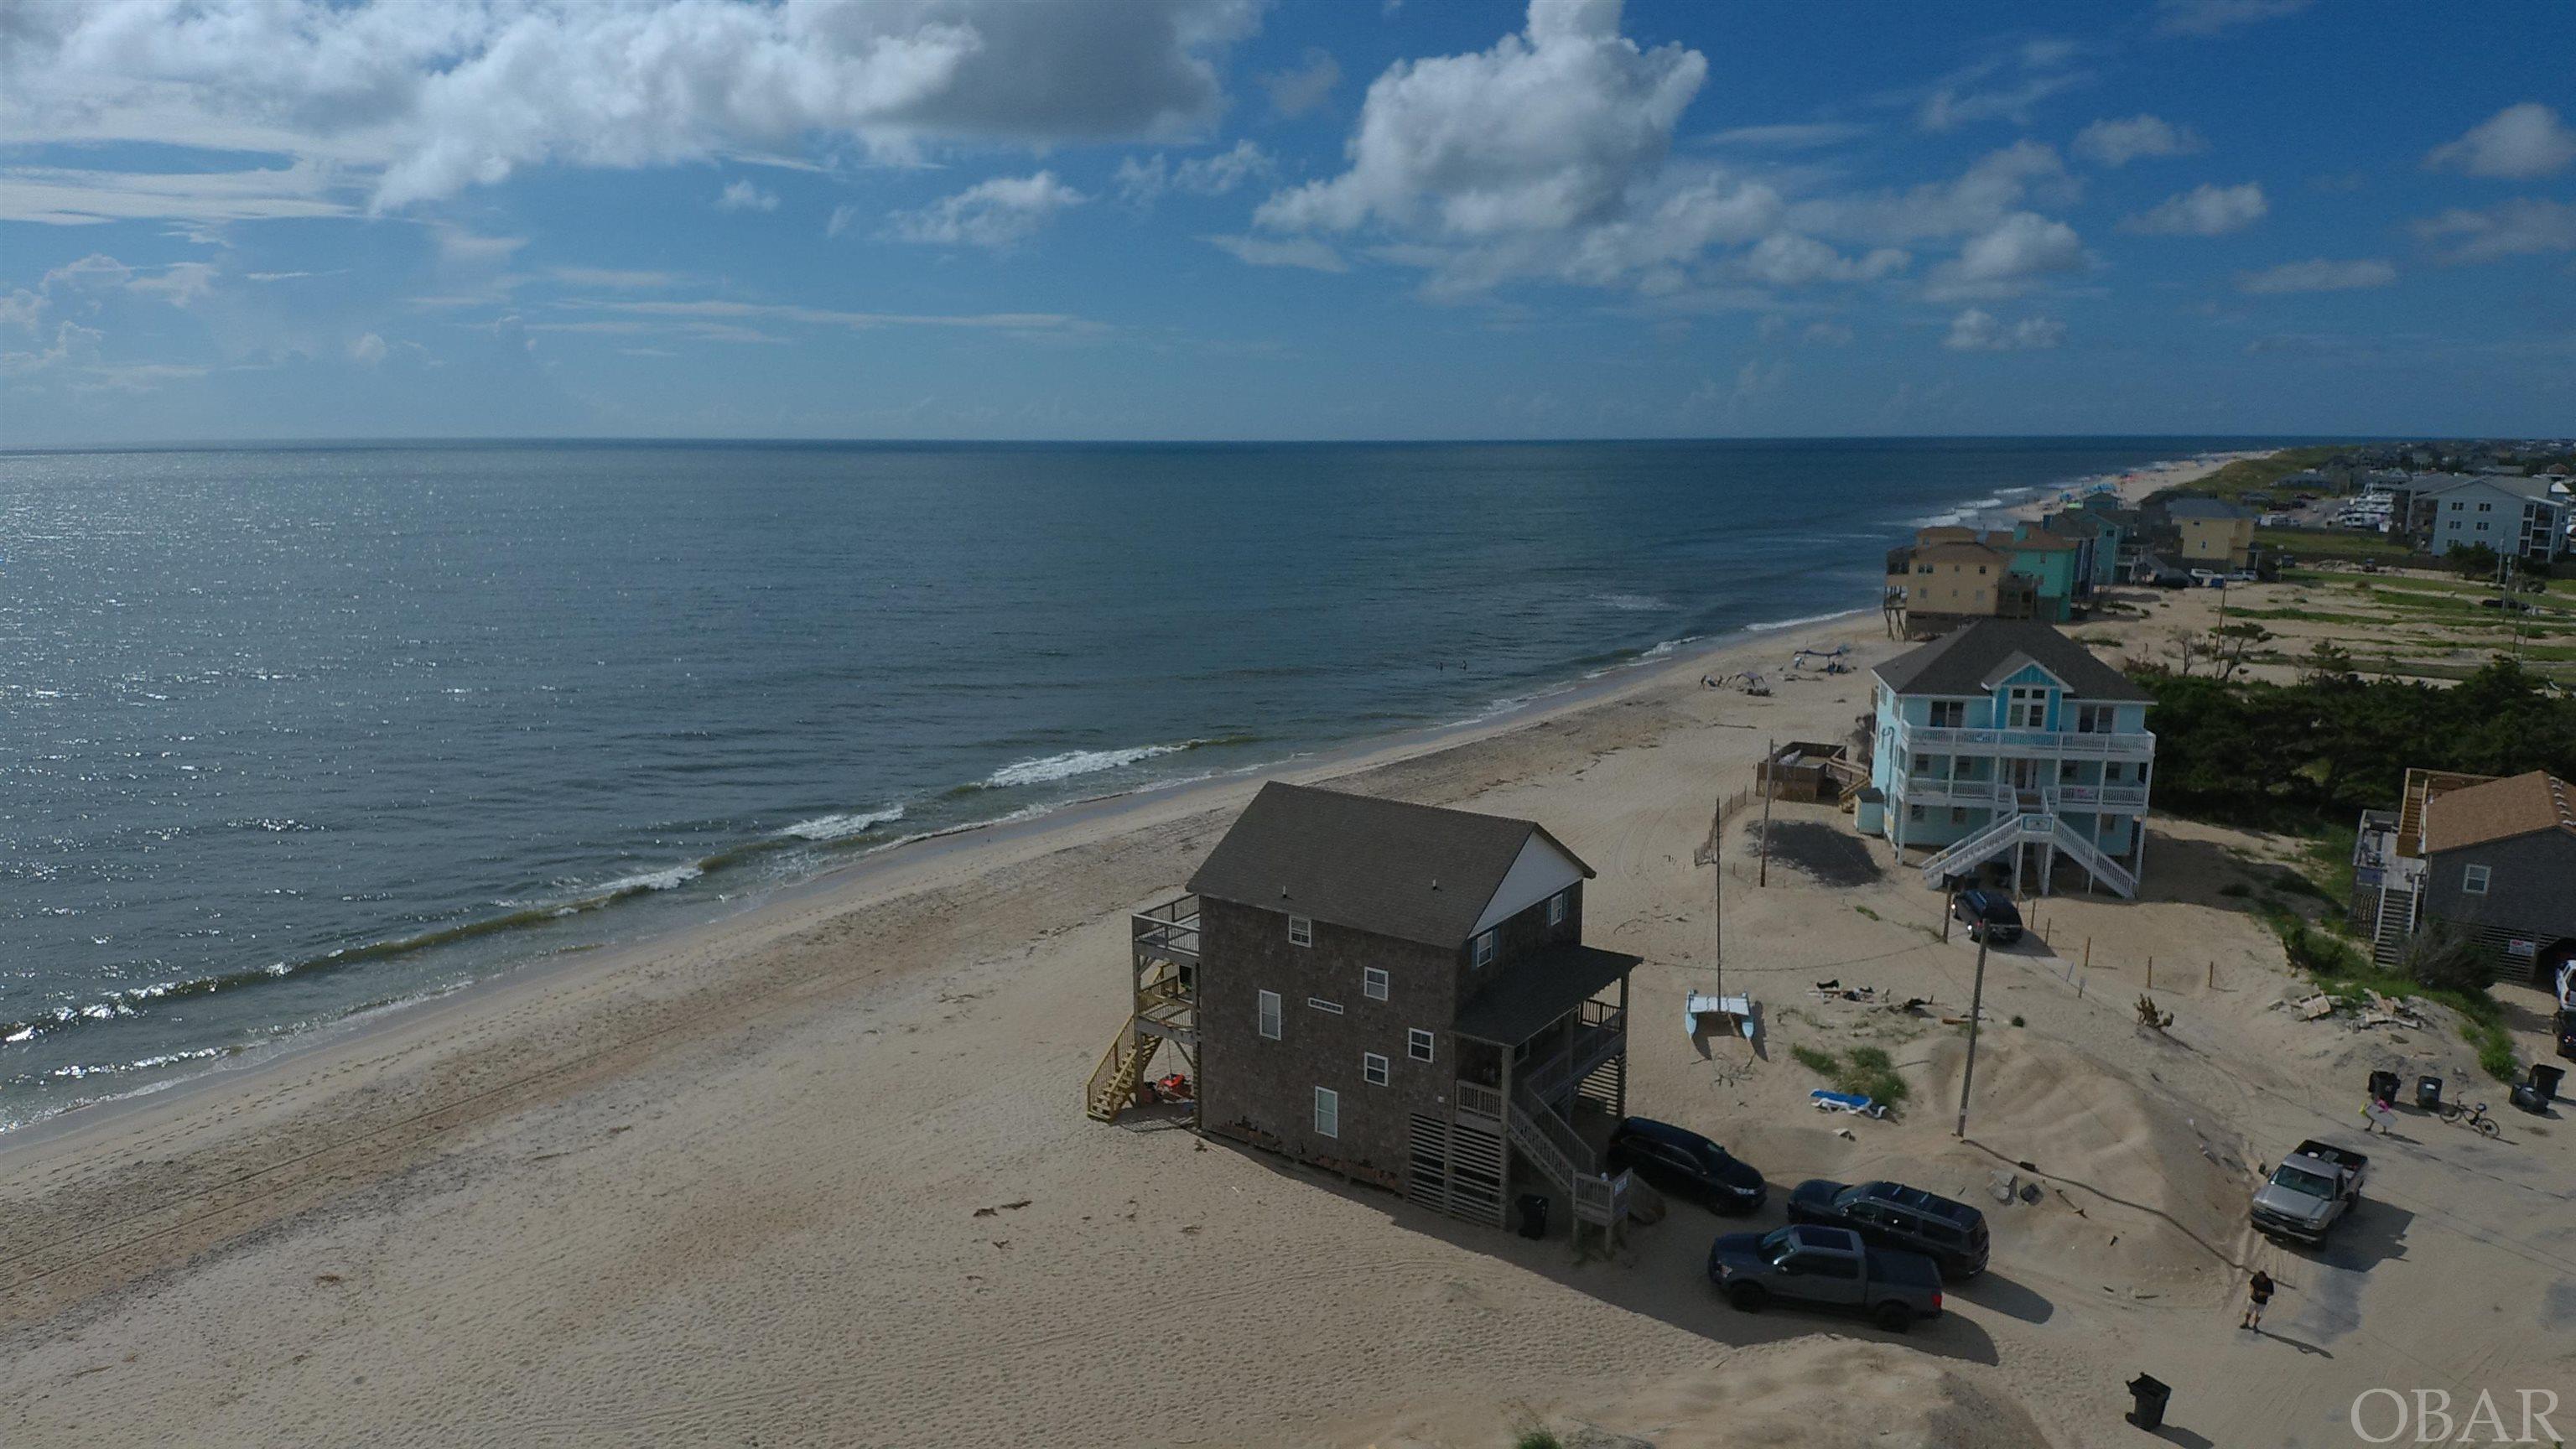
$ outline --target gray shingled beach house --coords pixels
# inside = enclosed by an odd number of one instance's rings
[[[1640,958],[1583,945],[1583,885],[1594,872],[1537,823],[1274,782],[1264,786],[1189,882],[1190,895],[1137,916],[1137,1014],[1091,1081],[1092,1115],[1112,1119],[1128,1104],[1158,1035],[1193,1053],[1199,1128],[1402,1192],[1415,1202],[1470,1220],[1500,1224],[1517,1175],[1572,1199],[1577,1219],[1608,1222],[1625,1183],[1603,1177],[1581,1118],[1625,1114],[1627,978]]]

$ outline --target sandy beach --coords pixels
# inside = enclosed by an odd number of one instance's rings
[[[1637,667],[1528,714],[1279,774],[1537,819],[1593,864],[1591,938],[1638,955],[1631,1106],[1715,1137],[1772,1179],[1895,1177],[1982,1204],[1995,1226],[1994,1270],[1954,1292],[1944,1320],[1902,1337],[1828,1318],[1727,1310],[1699,1273],[1715,1220],[1684,1207],[1607,1257],[1470,1227],[1216,1139],[1087,1121],[1079,1091],[1122,1015],[1127,912],[1175,892],[1259,781],[1215,780],[892,850],[708,929],[562,963],[161,1095],[82,1111],[0,1143],[0,1443],[29,1444],[1493,1445],[1533,1422],[1661,1445],[2077,1446],[2121,1441],[2124,1380],[2145,1371],[2175,1386],[2176,1443],[2344,1445],[2348,1405],[2363,1388],[2576,1392],[2576,1232],[2564,1220],[2576,1173],[2561,1124],[2513,1115],[2493,1142],[2410,1112],[2373,1147],[2372,1212],[2323,1254],[2289,1253],[2244,1226],[2255,1168],[2301,1137],[2352,1128],[2369,1069],[2438,1073],[2500,1101],[2453,1030],[2359,1031],[2273,1009],[2294,987],[2272,935],[2223,891],[2268,869],[2276,842],[2158,818],[2142,900],[2059,898],[2037,906],[2030,942],[1994,955],[1968,1136],[1954,1139],[1963,1034],[1807,989],[1830,977],[1965,1010],[1976,948],[1942,933],[1941,901],[1828,807],[1783,805],[1766,887],[1741,820],[1723,834],[1723,939],[1700,847],[1716,800],[1744,787],[1767,738],[1840,738],[1868,703],[1867,665],[1896,652],[1874,611]],[[1819,1118],[1792,1046],[1885,1045],[1914,1091],[1890,1122]],[[1720,980],[1768,1006],[1764,1050],[1685,1038],[1680,998]],[[2246,1274],[2262,1266],[2283,1285],[2263,1334],[2235,1327]],[[1849,643],[1856,673],[1789,674],[1794,649]],[[2538,1041],[2537,994],[2508,987],[2526,1057]],[[1700,683],[1743,667],[1772,676],[1768,699]],[[2170,1033],[2135,1024],[2150,972]],[[1992,1198],[1998,1172],[2037,1200]]]

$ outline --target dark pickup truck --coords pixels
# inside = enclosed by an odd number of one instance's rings
[[[1856,1309],[1884,1329],[1903,1332],[1919,1318],[1937,1317],[1942,1311],[1941,1277],[1933,1261],[1919,1254],[1872,1250],[1850,1229],[1794,1224],[1765,1234],[1744,1233],[1721,1235],[1712,1244],[1708,1265],[1710,1281],[1733,1307],[1746,1312],[1758,1311],[1776,1298]]]

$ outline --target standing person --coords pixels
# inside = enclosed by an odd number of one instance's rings
[[[2249,1302],[2240,1327],[2258,1330],[2262,1315],[2275,1290],[2276,1285],[2266,1272],[2259,1269],[2254,1272],[2249,1283]]]

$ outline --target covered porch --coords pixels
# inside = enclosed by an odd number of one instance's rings
[[[1458,1127],[1507,1138],[1517,1158],[1571,1199],[1576,1221],[1608,1226],[1625,1213],[1626,1174],[1611,1178],[1600,1171],[1601,1146],[1626,1109],[1628,977],[1641,958],[1570,943],[1552,947],[1487,984],[1453,1025],[1459,1069],[1453,1113]]]

